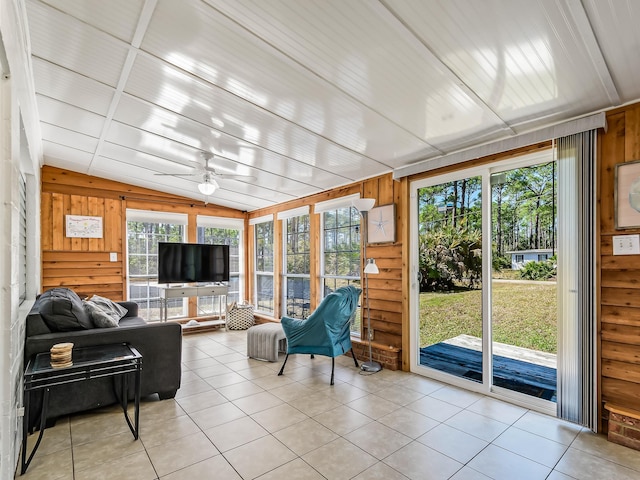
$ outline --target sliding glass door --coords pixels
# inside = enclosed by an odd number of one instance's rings
[[[550,151],[517,160],[413,182],[411,211],[412,221],[411,343],[412,371],[481,392],[510,397],[551,410],[556,399],[557,291],[555,279],[557,271],[557,170]]]
[[[418,188],[419,322],[420,365],[475,382],[483,382],[482,340],[483,335],[482,286],[482,213],[481,176],[472,176]]]
[[[490,177],[491,191],[491,220],[492,266],[491,283],[492,385],[546,400],[556,401],[557,383],[557,275],[557,222],[556,163],[552,161],[493,173]]]

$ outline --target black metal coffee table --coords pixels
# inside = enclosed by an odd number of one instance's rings
[[[47,416],[48,399],[51,387],[98,378],[121,376],[121,403],[126,421],[135,439],[138,440],[139,426],[140,380],[142,365],[142,356],[135,348],[128,344],[111,344],[77,348],[73,349],[72,354],[73,365],[65,368],[53,368],[50,363],[51,359],[49,352],[38,354],[31,358],[26,368],[24,376],[24,410],[21,467],[21,474],[25,473],[42,439],[46,424]],[[30,394],[37,390],[43,390],[43,395],[39,436],[27,460],[27,438],[29,426]],[[128,405],[128,385],[127,376],[130,372],[135,375],[134,409],[134,422],[132,423],[127,411]]]

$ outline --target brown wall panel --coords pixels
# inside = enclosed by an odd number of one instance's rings
[[[599,180],[600,266],[600,288],[599,345],[601,370],[600,375],[600,416],[605,427],[603,404],[609,402],[620,407],[640,411],[640,332],[640,256],[613,256],[612,235],[640,233],[640,229],[615,230],[615,165],[640,159],[640,103],[610,112],[607,116],[608,131],[601,133],[599,139],[601,150],[598,173]]]

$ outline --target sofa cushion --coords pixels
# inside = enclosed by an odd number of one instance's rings
[[[88,329],[94,328],[92,322],[84,308],[82,301],[76,293],[66,288],[53,288],[43,293],[38,299],[38,309],[41,317],[52,332],[59,332]]]
[[[128,310],[124,307],[113,301],[107,298],[96,295],[94,295],[88,300],[92,302],[114,321],[117,322],[128,313]]]
[[[125,317],[121,319],[119,323],[119,327],[123,327],[138,326],[146,325],[147,323],[143,318],[139,317],[135,316],[137,317]]]
[[[45,322],[40,314],[38,301],[37,299],[27,317],[25,336],[28,337],[34,335],[39,335],[44,334],[51,333],[51,330]]]
[[[101,308],[94,302],[86,299],[83,303],[85,309],[90,317],[92,322],[95,327],[100,328],[109,328],[118,327],[118,320],[116,320],[110,315]]]

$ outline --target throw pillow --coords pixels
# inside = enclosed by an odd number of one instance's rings
[[[123,317],[127,314],[128,310],[122,306],[115,302],[107,298],[96,295],[93,295],[89,300],[94,303],[106,314],[110,317],[116,322],[117,322]]]
[[[53,332],[58,332],[80,330],[93,328],[92,322],[83,307],[82,301],[78,295],[70,289],[64,288],[53,288],[43,293],[36,302],[40,315],[49,329]]]
[[[96,303],[92,301],[84,300],[83,303],[85,309],[89,315],[92,321],[94,326],[98,328],[111,328],[119,326],[118,321],[113,319],[110,315],[103,311]]]

